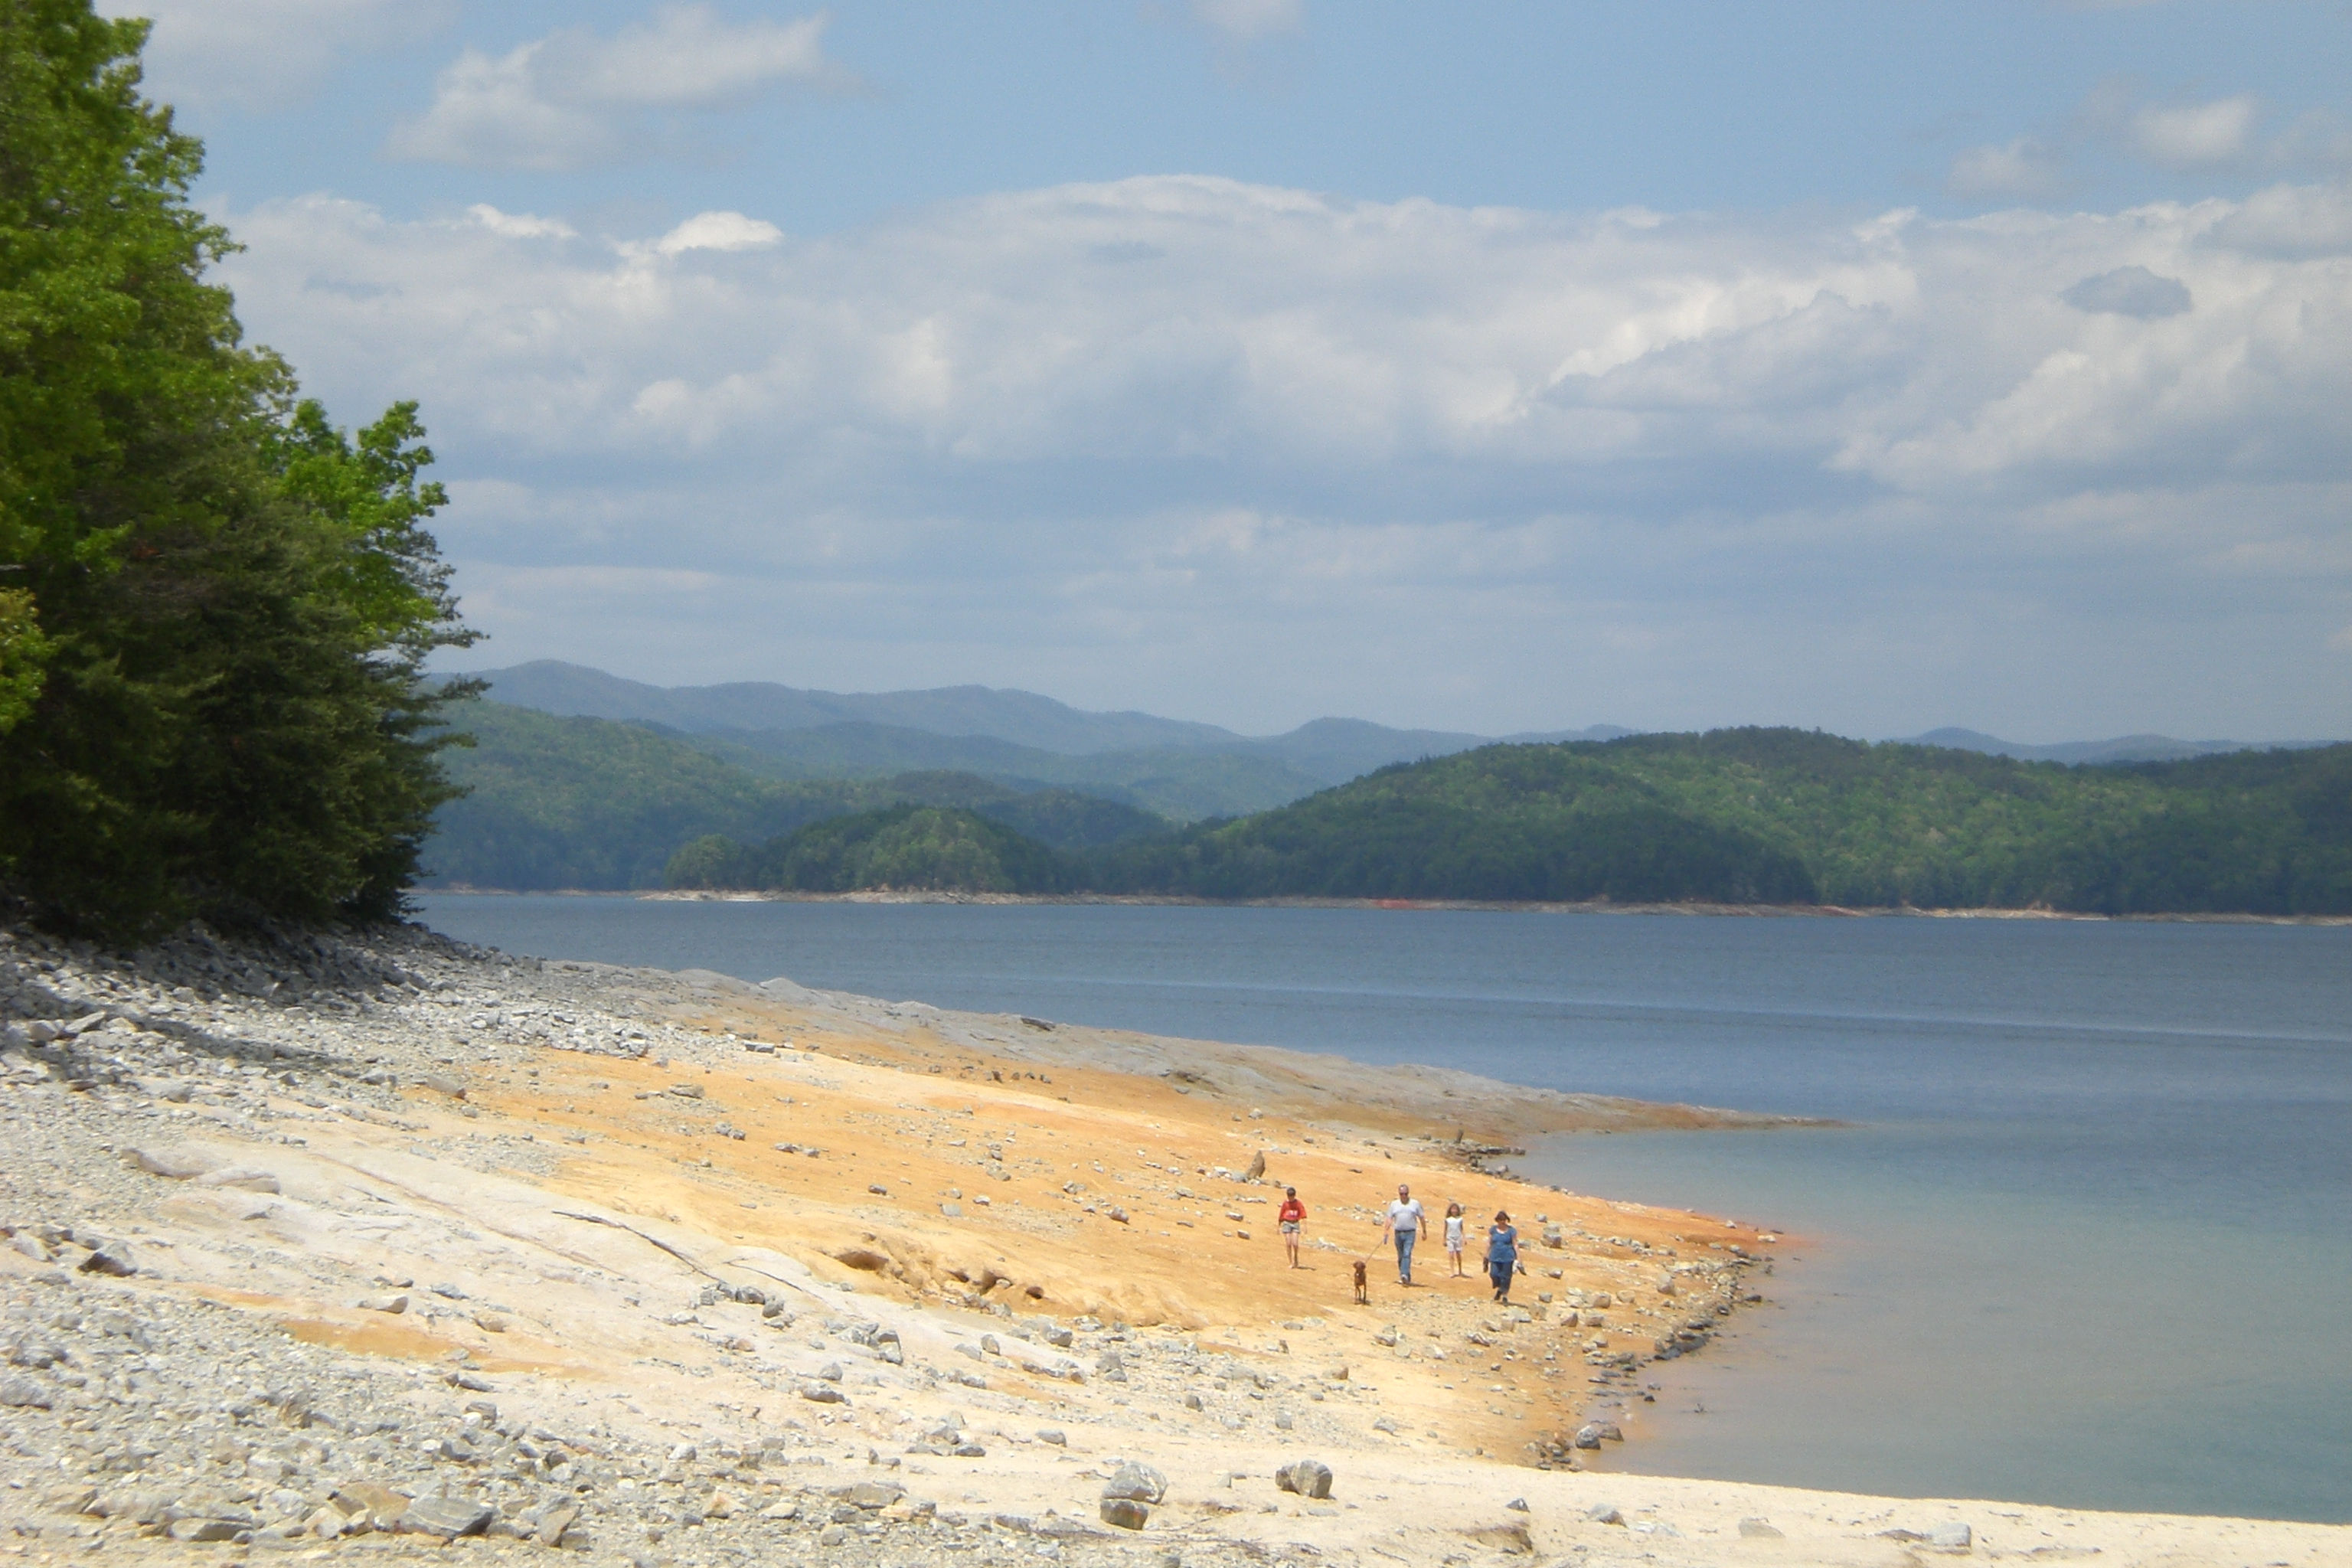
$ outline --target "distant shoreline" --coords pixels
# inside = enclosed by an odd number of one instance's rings
[[[2285,916],[2230,912],[2165,912],[2116,914],[2031,909],[1884,907],[1694,902],[1632,903],[1603,900],[1567,902],[1499,900],[1282,897],[1230,900],[1175,895],[1066,894],[1032,895],[925,890],[876,890],[846,892],[584,889],[525,889],[450,887],[416,889],[433,896],[531,896],[624,899],[647,901],[1088,906],[1322,909],[1412,911],[1783,918],[1882,918],[2352,927],[2352,915]]]

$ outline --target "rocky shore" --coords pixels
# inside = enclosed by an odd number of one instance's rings
[[[1655,1363],[1696,1350],[1768,1283],[1774,1237],[1751,1226],[1527,1187],[1490,1166],[1528,1131],[1746,1123],[1733,1113],[1535,1092],[1420,1068],[1334,1070],[1330,1060],[668,973],[518,960],[405,927],[227,939],[195,929],[136,955],[0,929],[0,1553],[31,1561],[569,1552],[614,1565],[828,1560],[853,1564],[1601,1561],[1898,1563],[1930,1553],[2160,1563],[2344,1561],[2352,1531],[1852,1497],[1605,1474],[1615,1444],[1636,1440]],[[1520,1215],[1529,1274],[1507,1308],[1424,1247],[1413,1291],[1373,1256],[1368,1305],[1351,1289],[1380,1200],[1402,1180],[1425,1197]],[[1285,1268],[1270,1212],[1284,1181],[1310,1200],[1306,1268]]]

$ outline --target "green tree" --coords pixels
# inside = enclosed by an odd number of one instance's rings
[[[43,683],[43,668],[49,652],[47,640],[41,636],[32,594],[24,589],[0,589],[0,738],[4,736],[29,713]]]
[[[816,821],[751,850],[725,837],[706,837],[684,846],[667,865],[667,884],[678,888],[742,888],[823,892],[880,889],[1028,893],[1061,893],[1072,884],[1072,866],[1054,849],[970,809],[903,804]]]
[[[299,916],[388,914],[398,909],[434,808],[450,794],[435,763],[434,710],[449,693],[422,677],[431,649],[467,641],[425,521],[446,498],[418,474],[431,461],[413,405],[400,405],[353,437],[338,431],[273,354],[244,346],[229,293],[205,276],[231,243],[189,203],[202,149],[137,90],[145,23],[100,19],[85,0],[0,0],[0,566],[9,602],[0,615],[0,874],[57,923],[128,937],[203,909]]]
[[[720,889],[746,886],[751,872],[745,847],[730,837],[717,834],[699,837],[679,848],[667,861],[663,878],[666,887],[681,889]]]

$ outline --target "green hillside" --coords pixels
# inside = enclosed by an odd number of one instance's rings
[[[784,779],[895,777],[912,771],[953,771],[1079,790],[1097,797],[1116,799],[1176,823],[1241,815],[1291,802],[1337,781],[1336,777],[1301,770],[1281,757],[1251,752],[1164,748],[1066,755],[985,735],[954,736],[866,722],[846,722],[796,729],[757,731],[728,731],[681,736],[688,743],[753,772]]]
[[[447,722],[476,743],[443,752],[452,783],[469,793],[440,808],[422,858],[434,883],[511,889],[639,889],[663,886],[665,868],[682,845],[718,835],[745,845],[764,843],[814,822],[902,803],[963,808],[992,817],[1053,848],[1090,849],[1170,831],[1169,822],[1132,806],[1063,789],[1009,784],[960,773],[930,772],[866,779],[780,779],[761,776],[669,732],[642,724],[557,716],[479,700],[453,705]]]
[[[1074,879],[1074,861],[1046,846],[971,810],[904,804],[812,824],[753,850],[719,837],[689,843],[669,864],[667,879],[671,887],[837,892],[873,889],[1026,893],[1066,891]]]
[[[1812,902],[1875,906],[2044,908],[2105,912],[2352,913],[2352,745],[2212,757],[2175,763],[2078,768],[1911,745],[1874,745],[1796,731],[1754,729],[1563,745],[1498,746],[1381,772],[1276,811],[1109,852],[1088,878],[1098,889],[1238,898],[1281,896]]]

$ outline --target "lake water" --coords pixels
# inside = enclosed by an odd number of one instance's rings
[[[520,952],[729,973],[940,1005],[1462,1068],[1530,1085],[1841,1119],[1832,1130],[1557,1137],[1530,1151],[1522,1173],[1576,1189],[1776,1225],[1790,1237],[1766,1294],[1716,1350],[1656,1369],[1659,1394],[1610,1467],[1885,1493],[2000,1498],[2095,1507],[2352,1521],[2352,929],[2203,924],[1599,916],[1333,910],[677,902],[548,897],[428,897],[424,918],[449,934]]]

